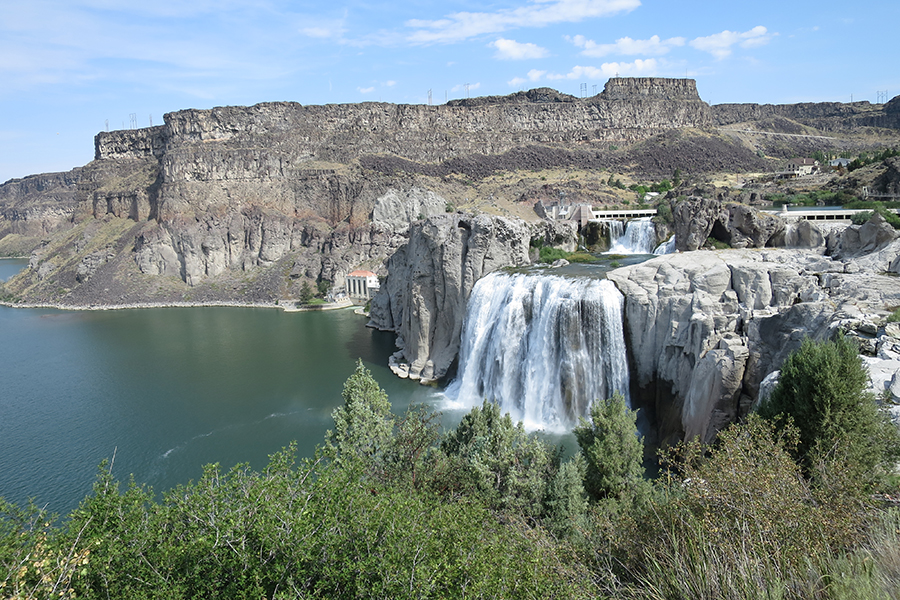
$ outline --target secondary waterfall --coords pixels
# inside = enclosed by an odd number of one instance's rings
[[[496,402],[516,420],[522,420],[529,429],[564,430],[577,423],[577,417],[589,415],[589,407],[594,400],[610,397],[618,391],[628,399],[629,380],[622,322],[623,297],[610,281],[597,279],[572,279],[555,276],[493,273],[477,281],[470,297],[461,343],[459,375],[447,389],[447,396],[466,406],[472,406],[486,399]]]
[[[654,250],[653,255],[661,255],[673,253],[675,252],[675,235],[673,234],[667,241],[662,243]]]
[[[656,236],[655,227],[649,216],[629,221],[622,232],[618,234],[622,226],[621,222],[615,221],[611,222],[610,231],[611,246],[609,252],[616,254],[652,254],[656,246]],[[618,227],[614,228],[611,223],[616,223]]]

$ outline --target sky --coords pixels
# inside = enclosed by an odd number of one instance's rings
[[[696,79],[701,98],[711,104],[732,102],[781,103],[832,101],[883,101],[900,94],[900,53],[895,46],[900,7],[898,0],[871,0],[861,5],[842,0],[725,2],[685,0],[523,0],[428,2],[422,0],[305,2],[277,0],[0,0],[0,182],[33,174],[68,170],[93,160],[93,137],[98,131],[161,125],[165,113],[184,109],[283,101],[317,104],[377,101],[408,104],[442,104],[448,99],[504,94],[545,86],[576,96],[598,94],[611,76],[689,77]]]

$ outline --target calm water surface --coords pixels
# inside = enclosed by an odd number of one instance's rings
[[[287,313],[271,309],[217,308],[178,308],[80,312],[0,307],[0,496],[20,504],[31,498],[61,515],[71,511],[90,490],[99,462],[115,455],[113,474],[123,481],[130,475],[160,491],[199,477],[204,464],[218,462],[225,468],[247,461],[255,468],[264,468],[269,455],[296,439],[300,455],[311,455],[332,423],[330,412],[341,403],[342,384],[351,373],[359,356],[389,395],[396,413],[413,403],[427,402],[439,408],[440,397],[436,390],[394,377],[386,367],[387,357],[394,350],[393,335],[364,328],[365,318],[346,310],[317,313]],[[450,427],[459,414],[446,414]],[[12,261],[0,261],[0,268],[8,269]],[[0,271],[0,280],[16,273]]]

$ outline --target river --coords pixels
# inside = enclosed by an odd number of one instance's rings
[[[258,469],[264,467],[270,455],[296,439],[300,456],[311,456],[332,423],[330,414],[341,402],[342,386],[360,357],[389,395],[395,412],[402,412],[411,403],[426,403],[440,409],[441,396],[437,390],[395,377],[386,367],[388,355],[395,350],[393,334],[367,329],[364,318],[349,310],[291,313],[261,308],[166,308],[96,311],[0,308],[0,496],[22,505],[31,498],[54,513],[67,514],[89,493],[100,461],[114,458],[113,475],[126,482],[129,476],[159,492],[200,477],[203,464],[217,462],[226,469],[244,461]],[[24,261],[0,260],[0,280],[5,280],[25,265]],[[445,425],[452,426],[460,414],[447,413]]]

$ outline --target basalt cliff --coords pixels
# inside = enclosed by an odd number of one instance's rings
[[[537,200],[565,197],[571,201],[617,202],[606,173],[636,173],[643,177],[668,177],[676,169],[699,174],[727,169],[736,172],[769,169],[765,153],[796,152],[802,138],[790,138],[791,150],[775,137],[752,142],[716,128],[753,119],[778,119],[836,129],[841,122],[893,131],[900,126],[897,100],[885,105],[849,104],[770,106],[744,105],[709,106],[701,100],[693,79],[615,78],[595,97],[577,98],[544,88],[507,96],[456,100],[440,106],[377,103],[313,106],[284,102],[168,113],[159,127],[99,133],[95,139],[95,161],[69,172],[27,177],[0,185],[0,255],[31,255],[30,269],[6,285],[5,296],[28,303],[75,306],[207,301],[270,302],[295,299],[303,282],[325,282],[341,287],[347,272],[360,266],[385,274],[384,262],[404,241],[403,232],[411,221],[460,208],[503,215],[521,207],[525,216]],[[849,139],[834,144],[859,144]]]
[[[427,381],[446,376],[456,357],[466,301],[476,280],[492,271],[533,261],[532,242],[573,249],[575,226],[541,221],[532,209],[536,203],[566,199],[569,203],[616,204],[623,201],[618,176],[646,181],[669,177],[677,170],[701,179],[707,174],[773,171],[782,159],[816,150],[858,150],[899,138],[900,99],[885,104],[707,105],[689,79],[615,78],[595,97],[577,98],[544,88],[505,96],[458,100],[439,106],[374,103],[310,106],[284,102],[168,113],[161,127],[98,133],[93,162],[68,172],[30,176],[0,184],[0,255],[30,256],[29,267],[0,288],[5,303],[70,307],[107,307],[175,303],[295,303],[304,286],[324,282],[342,289],[347,273],[364,267],[388,278],[372,304],[372,325],[398,333],[397,370]],[[897,270],[884,241],[860,233],[827,237],[756,216],[745,207],[702,196],[682,202],[675,217],[677,247],[693,251],[711,236],[745,248],[779,245],[824,248],[834,257],[750,250],[659,259],[609,275],[626,296],[626,326],[640,404],[654,410],[662,437],[683,433],[705,435],[736,415],[756,396],[762,378],[802,334],[819,335],[843,315],[870,314],[900,300],[881,278],[859,276],[855,271]]]

